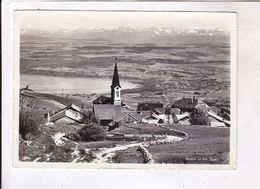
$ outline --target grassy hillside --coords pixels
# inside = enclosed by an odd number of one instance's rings
[[[182,141],[170,144],[166,144],[154,145],[147,147],[148,151],[152,154],[153,159],[158,163],[167,163],[190,164],[225,164],[229,162],[229,156],[230,132],[229,128],[221,128],[201,126],[193,126],[173,125],[169,125],[164,128],[159,127],[155,125],[146,125],[135,124],[131,125],[126,125],[119,128],[113,132],[128,133],[154,133],[161,134],[165,133],[170,134],[177,134],[173,131],[168,129],[173,129],[184,132],[189,134],[188,138]],[[124,151],[117,152],[117,156],[114,161],[122,163],[133,163],[137,161],[139,157],[133,156],[135,150],[137,150],[137,146],[136,148],[128,149]]]
[[[187,163],[220,164],[229,163],[229,155],[230,147],[229,149],[230,139],[230,132],[229,128],[218,128],[198,126],[179,126],[169,126],[172,128],[189,133],[190,137],[186,140],[184,140],[174,144],[175,145],[165,144],[156,146],[152,146],[148,148],[149,152],[153,155],[153,157],[157,163]]]

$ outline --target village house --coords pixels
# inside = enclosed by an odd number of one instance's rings
[[[218,127],[230,126],[230,121],[228,120],[229,116],[228,117],[223,114],[223,110],[221,108],[214,106],[210,106],[205,103],[206,102],[200,101],[199,100],[198,106],[197,104],[196,109],[200,110],[204,113],[207,118],[209,122],[209,125],[212,126]]]
[[[180,115],[181,113],[180,109],[176,108],[171,108],[167,107],[169,108],[157,108],[153,109],[153,115],[158,118],[158,122],[161,123],[170,123],[170,124],[175,122],[176,118],[176,115]]]
[[[218,114],[211,110],[207,110],[207,117],[209,121],[211,127],[212,126],[219,127],[230,126],[230,121],[225,119],[224,118],[219,116]]]
[[[63,122],[69,123],[73,123],[77,122],[80,123],[83,117],[83,113],[81,109],[77,106],[73,104],[70,105],[58,111],[51,115],[48,114],[48,122],[53,123],[65,123]]]
[[[185,113],[177,115],[176,116],[175,124],[176,123],[183,125],[191,125],[190,120],[190,113],[186,112]]]
[[[184,97],[174,102],[171,107],[173,108],[177,108],[181,110],[181,112],[192,112],[196,107],[198,103],[198,99],[195,98],[195,96],[191,97],[193,98],[188,98]]]
[[[128,122],[131,123],[140,123],[144,122],[145,119],[151,115],[151,111],[129,111],[127,112],[126,112],[128,116],[127,119]]]

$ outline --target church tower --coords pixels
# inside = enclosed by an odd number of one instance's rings
[[[117,63],[115,63],[115,65],[114,70],[112,83],[111,88],[111,94],[112,104],[117,105],[121,105],[121,87],[120,85],[118,72],[117,67]]]

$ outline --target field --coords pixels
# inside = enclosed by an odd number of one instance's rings
[[[189,96],[195,94],[200,98],[205,99],[214,99],[218,101],[217,103],[229,103],[230,71],[230,47],[228,40],[220,42],[210,40],[198,41],[169,41],[169,43],[164,43],[156,41],[149,43],[139,42],[141,43],[123,43],[105,40],[84,40],[77,38],[65,38],[57,35],[53,36],[49,35],[44,36],[38,35],[21,34],[20,65],[20,74],[32,74],[71,77],[106,78],[111,78],[115,61],[115,57],[117,57],[120,79],[122,80],[126,79],[141,86],[137,88],[123,91],[126,100],[133,101],[137,100],[131,98],[130,94],[134,94],[138,97],[146,99],[152,96],[161,95],[160,100],[168,102],[184,95]]]
[[[184,164],[189,163],[199,164],[197,163],[210,164],[224,164],[228,163],[229,159],[229,128],[219,128],[200,126],[167,125],[166,128],[169,128],[188,133],[189,137],[186,139],[172,144],[168,144],[152,145],[147,148],[151,154],[156,163],[177,163]],[[161,133],[166,132],[167,129],[163,129],[157,126],[146,126],[140,125],[136,126],[132,125],[133,126],[127,126],[119,129],[119,131],[128,133],[137,131],[138,133],[143,132],[147,129],[155,133]],[[130,152],[137,150],[134,148],[129,150],[123,151],[117,153],[117,161],[121,163],[131,163],[132,158],[134,163],[137,157],[129,156]],[[167,131],[168,134],[173,134],[173,131]],[[148,129],[148,127],[152,127],[152,129]]]
[[[143,155],[137,150],[141,143],[145,141],[149,143],[148,139],[143,141],[142,137],[146,137],[150,135],[171,136],[181,137],[184,140],[168,143],[149,144],[146,148],[152,157],[154,162],[159,163],[174,163],[185,164],[189,163],[218,164],[226,164],[229,160],[229,128],[219,128],[200,126],[166,125],[129,124],[121,126],[113,131],[107,132],[107,135],[120,134],[140,136],[140,139],[136,141],[129,141],[124,139],[118,140],[108,140],[93,142],[85,142],[81,141],[75,142],[62,137],[57,141],[57,136],[75,132],[76,132],[83,126],[79,124],[55,124],[51,125],[41,125],[40,130],[41,134],[33,139],[26,141],[20,141],[19,154],[20,160],[27,161],[66,162],[96,162],[133,163],[145,163]],[[123,146],[134,145],[127,147]],[[186,133],[188,137],[185,136]]]

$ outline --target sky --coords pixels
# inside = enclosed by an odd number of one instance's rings
[[[20,27],[23,29],[37,29],[48,30],[71,29],[71,30],[78,29],[107,28],[129,27],[138,29],[150,27],[154,27],[177,28],[181,29],[190,28],[197,28],[214,29],[229,30],[235,21],[235,13],[226,13],[186,12],[147,12],[121,11],[19,11],[16,13],[16,17],[20,22]]]

